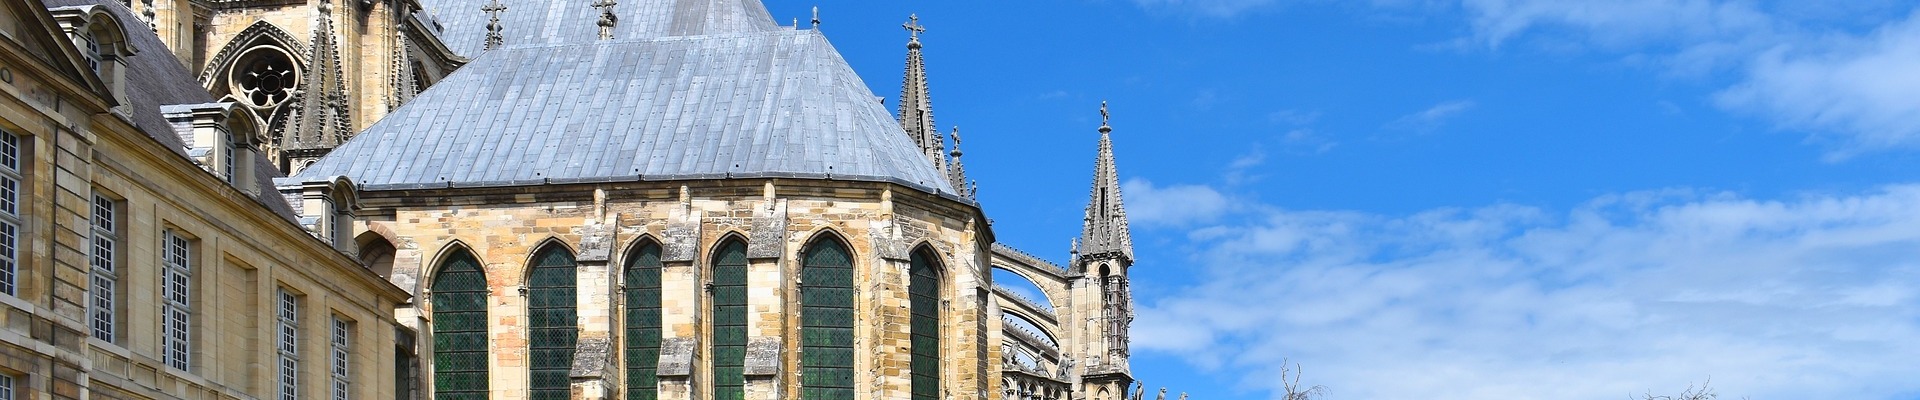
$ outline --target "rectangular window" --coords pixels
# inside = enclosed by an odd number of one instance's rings
[[[91,257],[92,276],[91,277],[89,309],[93,337],[109,342],[114,342],[117,330],[116,323],[116,298],[118,285],[117,266],[118,233],[116,231],[117,213],[116,202],[109,198],[96,194],[94,197],[92,227],[93,246]]]
[[[351,323],[335,315],[332,321],[331,352],[332,400],[350,400],[349,388],[350,364],[350,347],[349,336],[351,332]]]
[[[18,207],[19,191],[22,179],[20,171],[20,137],[11,132],[0,129],[0,294],[16,295],[18,267],[17,246],[21,218]]]
[[[162,291],[162,355],[162,361],[168,366],[184,371],[190,368],[190,329],[192,312],[190,286],[191,268],[190,241],[169,229],[162,233],[162,254],[163,260],[161,281]]]
[[[0,400],[15,400],[15,392],[14,377],[10,375],[0,374]]]
[[[280,400],[298,400],[298,382],[299,370],[298,347],[299,321],[298,316],[298,298],[292,293],[283,288],[278,291],[278,346],[279,356],[278,360]]]
[[[223,164],[226,181],[230,184],[236,183],[237,178],[236,161],[237,157],[236,150],[237,146],[233,135],[229,134],[224,142],[224,147]]]

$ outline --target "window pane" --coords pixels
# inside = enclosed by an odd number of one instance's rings
[[[655,243],[645,243],[629,258],[625,270],[627,312],[626,317],[626,348],[627,400],[656,400],[658,393],[657,366],[661,341],[661,248]]]
[[[744,398],[744,357],[747,338],[746,326],[747,314],[747,263],[744,243],[738,240],[730,240],[722,246],[714,258],[715,262],[712,268],[713,346],[712,380],[714,399],[719,400],[740,400]]]
[[[488,394],[488,378],[486,302],[488,291],[486,279],[477,262],[469,253],[461,249],[445,263],[434,277],[431,295],[434,369],[433,384],[436,399],[484,399]]]
[[[529,275],[529,298],[528,311],[530,320],[531,358],[531,375],[530,398],[536,400],[565,400],[571,397],[570,374],[578,332],[576,310],[575,266],[573,256],[559,246],[552,246],[535,257],[536,263]]]
[[[821,239],[807,248],[802,262],[801,309],[801,352],[802,394],[804,399],[853,399],[853,370],[854,278],[850,255],[839,241],[831,239]]]

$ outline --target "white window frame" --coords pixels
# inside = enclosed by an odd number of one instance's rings
[[[162,361],[168,366],[185,372],[191,368],[192,287],[191,283],[192,265],[191,243],[187,238],[178,234],[171,228],[162,233],[162,257],[161,280],[162,292],[161,311]]]
[[[0,373],[0,400],[14,400],[16,397],[15,377],[12,375]]]
[[[21,217],[19,210],[20,191],[24,180],[21,173],[21,137],[8,130],[0,129],[0,294],[18,296],[18,245],[20,233]]]
[[[225,177],[226,182],[230,184],[235,184],[240,181],[238,167],[239,163],[237,150],[240,146],[236,143],[239,139],[238,136],[229,131],[222,129],[225,134],[225,139],[223,143],[224,154],[223,158]]]
[[[351,322],[336,315],[331,320],[331,344],[330,348],[332,400],[351,400],[352,396],[350,392],[351,384],[351,343],[350,338],[353,326]]]
[[[117,304],[119,286],[118,271],[119,238],[117,225],[120,217],[118,201],[97,193],[93,197],[92,219],[91,278],[89,288],[89,320],[93,337],[111,343],[115,343],[118,331]]]
[[[277,292],[278,313],[277,340],[278,358],[277,362],[279,398],[283,400],[299,400],[299,382],[300,364],[299,359],[300,305],[298,296],[282,286]]]

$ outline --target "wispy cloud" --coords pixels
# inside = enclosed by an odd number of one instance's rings
[[[1477,103],[1471,100],[1453,100],[1440,103],[1421,111],[1406,115],[1389,122],[1385,127],[1389,129],[1427,133],[1439,128],[1452,118],[1476,107]]]
[[[1875,1],[1825,3],[1725,1],[1717,0],[1630,0],[1603,2],[1572,2],[1548,0],[1461,0],[1477,42],[1492,48],[1531,36],[1554,36],[1630,59],[1647,60],[1669,74],[1691,76],[1730,71],[1733,82],[1714,97],[1722,109],[1749,115],[1784,129],[1809,133],[1832,147],[1834,156],[1877,150],[1920,148],[1920,97],[1908,95],[1920,91],[1920,79],[1909,72],[1920,69],[1920,14],[1906,4],[1904,12]],[[1855,33],[1849,28],[1862,25],[1876,27],[1865,33]]]
[[[1724,193],[1677,190],[1609,195],[1565,211],[1509,205],[1433,210],[1402,216],[1349,212],[1297,211],[1247,205],[1184,231],[1191,262],[1204,266],[1202,282],[1163,298],[1143,299],[1135,329],[1139,349],[1176,354],[1199,366],[1239,374],[1250,388],[1271,389],[1282,358],[1290,357],[1315,372],[1308,378],[1352,399],[1424,398],[1447,399],[1525,398],[1612,399],[1644,391],[1676,390],[1709,377],[1723,395],[1792,398],[1891,399],[1920,393],[1920,363],[1920,288],[1920,262],[1911,255],[1920,245],[1920,185],[1901,185],[1855,194],[1813,195],[1774,202]]]
[[[1210,187],[1202,185],[1185,185],[1157,186],[1145,179],[1135,178],[1124,182],[1122,190],[1126,197],[1129,222],[1143,225],[1188,226],[1193,224],[1210,222],[1229,209],[1230,204],[1225,196]]]

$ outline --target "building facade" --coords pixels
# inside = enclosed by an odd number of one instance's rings
[[[173,135],[187,164],[209,179],[255,182],[236,186],[269,213],[250,216],[274,233],[205,233],[195,224],[193,254],[218,254],[236,241],[261,241],[272,250],[231,257],[260,272],[203,274],[244,282],[207,295],[270,300],[278,290],[263,282],[293,281],[305,310],[320,310],[309,284],[366,295],[375,305],[353,321],[390,320],[380,353],[368,353],[353,382],[387,379],[358,393],[390,398],[489,399],[1137,399],[1141,394],[1127,364],[1132,299],[1126,275],[1134,260],[1108,125],[1101,124],[1083,233],[1063,266],[997,242],[962,163],[959,131],[943,134],[935,123],[919,22],[910,18],[903,91],[891,114],[818,29],[777,24],[758,0],[497,1],[493,0],[98,0],[92,7],[118,11],[128,37],[153,37],[152,50],[119,59],[171,62],[127,70],[172,70],[165,82],[193,84],[191,100],[154,102]],[[264,369],[190,366],[188,373],[222,371],[170,393],[139,393],[137,398],[268,397]],[[152,187],[191,187],[106,177],[100,187],[166,199],[189,209],[213,202]],[[1039,290],[1038,299],[995,282],[995,271],[1007,272]],[[240,347],[218,354],[254,362],[279,354]],[[103,94],[100,107],[125,113],[145,105]],[[269,303],[219,300],[262,316]],[[42,372],[21,370],[14,375],[58,389]],[[162,209],[141,201],[132,217]],[[214,139],[231,130],[245,141]]]
[[[341,207],[307,207],[289,202],[272,182],[279,172],[261,162],[262,119],[250,109],[219,101],[203,91],[136,13],[117,2],[6,0],[0,4],[0,134],[0,290],[0,399],[115,399],[394,398],[396,343],[408,333],[391,321],[392,308],[405,302],[407,294],[365,268],[339,245],[320,239],[301,224],[303,208],[321,214],[350,213],[351,197],[318,202]],[[350,194],[351,182],[324,183],[329,193]]]

